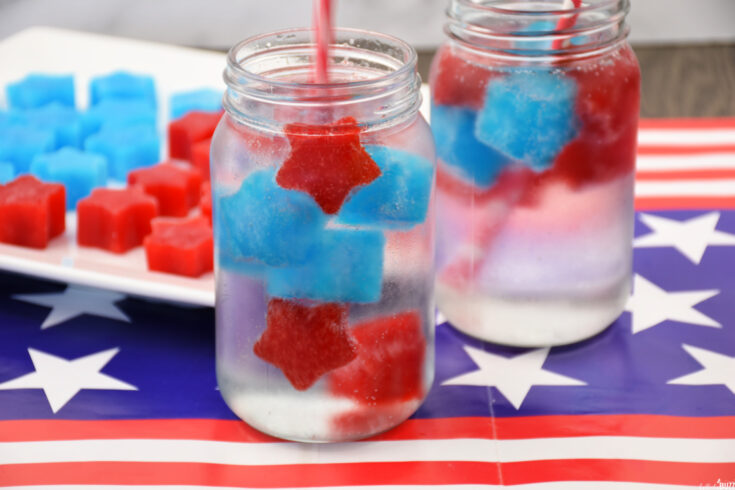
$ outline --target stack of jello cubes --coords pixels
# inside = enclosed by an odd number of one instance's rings
[[[158,112],[155,85],[153,77],[123,72],[93,77],[89,85],[89,108],[83,111],[76,108],[74,82],[72,75],[32,74],[6,87],[8,111],[0,113],[0,235],[0,242],[43,249],[65,230],[66,210],[77,219],[77,242],[82,246],[93,247],[120,254],[145,244],[149,269],[198,277],[212,268],[211,198],[209,194],[209,140],[221,116],[221,93],[207,89],[175,94],[170,99],[172,121],[169,125],[169,154],[173,160],[160,163],[161,139],[158,129]],[[201,211],[197,210],[201,195],[204,199]]]

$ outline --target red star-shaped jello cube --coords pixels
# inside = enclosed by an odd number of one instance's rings
[[[168,128],[169,144],[169,154],[171,158],[190,160],[193,146],[197,143],[205,140],[211,138],[222,116],[222,112],[207,112],[193,111],[186,114],[185,116],[170,123]]]
[[[45,248],[50,240],[64,232],[65,228],[65,187],[60,184],[43,183],[31,175],[23,175],[4,185],[0,185],[0,242],[36,248]]]
[[[200,204],[201,214],[206,217],[211,225],[212,223],[212,204],[211,183],[208,181],[203,183],[201,187]]]
[[[151,231],[151,221],[157,214],[157,203],[155,199],[137,188],[115,189],[98,188],[92,191],[91,195],[79,201],[77,207],[77,241],[80,245],[100,248],[117,253],[122,253],[142,244],[143,240]]]
[[[173,218],[157,218],[152,221],[152,232],[144,240],[145,250],[149,270],[164,272],[192,277],[198,277],[205,273],[213,270],[213,236],[211,227],[207,219],[201,216],[190,218],[181,219]]]
[[[355,347],[346,331],[348,310],[346,305],[335,303],[325,303],[310,307],[279,298],[273,298],[268,302],[267,319],[267,328],[255,344],[253,349],[255,354],[265,361],[277,366],[296,389],[302,391],[308,389],[323,375],[352,361],[356,356]]]
[[[199,203],[201,183],[201,176],[197,170],[192,168],[184,168],[168,162],[164,162],[151,167],[143,168],[128,173],[128,184],[132,186],[138,186],[146,193],[157,199],[159,215],[166,216],[182,217],[187,215],[191,209]]]
[[[211,138],[195,143],[192,147],[190,162],[194,168],[198,170],[201,175],[203,180],[208,181],[210,178],[210,156]]]
[[[336,214],[348,195],[355,187],[368,184],[381,175],[380,169],[360,143],[360,129],[355,119],[348,116],[332,124],[317,126],[298,124],[286,125],[285,131],[291,146],[291,152],[277,173],[276,180],[279,185],[285,188],[303,191],[311,195],[326,214]]]
[[[357,358],[349,364],[331,373],[329,377],[330,389],[332,393],[351,398],[363,404],[374,405],[387,402],[404,401],[421,397],[423,393],[423,366],[425,355],[425,339],[421,326],[421,318],[418,312],[411,311],[366,321],[351,328],[350,333],[357,344]]]

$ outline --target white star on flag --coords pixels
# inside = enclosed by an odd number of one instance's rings
[[[40,328],[45,329],[57,325],[70,319],[83,314],[89,314],[127,322],[131,322],[126,314],[117,307],[114,303],[125,298],[125,295],[105,290],[83,288],[76,286],[68,286],[64,291],[56,293],[47,293],[14,295],[13,299],[52,308]]]
[[[35,371],[10,380],[0,384],[0,390],[33,389],[42,389],[54,414],[68,403],[78,392],[84,389],[109,390],[131,390],[136,391],[137,387],[100,372],[103,367],[120,351],[117,347],[75,359],[69,360],[30,348],[29,352]]]
[[[735,235],[720,231],[716,229],[720,216],[720,212],[711,212],[683,221],[679,221],[649,214],[639,214],[641,221],[653,231],[634,240],[634,246],[639,248],[656,247],[674,247],[696,265],[700,263],[708,246],[719,245],[735,245]]]
[[[695,305],[719,294],[720,290],[707,290],[667,292],[643,277],[636,274],[634,278],[633,293],[627,303],[626,308],[632,315],[632,330],[634,334],[655,326],[666,320],[670,320],[710,327],[721,328],[721,324],[710,317],[694,309]]]
[[[464,374],[445,381],[441,385],[495,386],[512,405],[519,409],[533,385],[554,386],[579,386],[587,384],[579,380],[542,369],[544,363],[549,353],[550,348],[537,349],[509,358],[486,352],[470,346],[464,346],[465,351],[479,368],[479,370]]]
[[[671,380],[667,382],[668,384],[691,385],[725,385],[735,395],[735,358],[719,353],[684,344],[682,346],[686,352],[694,358],[704,368],[700,370]]]

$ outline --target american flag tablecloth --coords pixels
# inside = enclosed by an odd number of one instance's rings
[[[440,486],[490,488],[506,485],[524,489],[649,489],[735,486],[735,120],[643,121],[638,176],[634,293],[625,314],[603,334],[577,345],[548,349],[512,349],[486,344],[461,334],[445,323],[438,325],[436,380],[428,399],[412,419],[392,431],[368,441],[330,445],[309,445],[272,440],[235,419],[216,391],[212,309],[149,302],[99,290],[87,290],[10,274],[0,274],[0,486],[77,488],[81,485],[146,488],[242,487],[265,488],[380,486],[409,487]]]

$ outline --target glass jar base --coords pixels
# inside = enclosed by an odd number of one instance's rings
[[[483,294],[473,294],[459,291],[442,283],[437,284],[437,302],[442,313],[455,328],[473,337],[499,344],[521,347],[533,347],[565,345],[581,341],[600,333],[613,323],[622,312],[630,293],[630,281],[626,279],[611,292],[594,298],[580,297],[575,299],[519,298],[507,298]]]
[[[323,393],[316,393],[312,396],[296,396],[287,392],[277,393],[242,389],[228,382],[226,378],[218,375],[220,391],[229,408],[250,426],[268,435],[282,439],[298,442],[321,443],[353,441],[373,436],[392,429],[410,417],[418,408],[423,400],[416,399],[373,406],[361,405],[347,398],[330,396]]]

